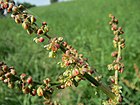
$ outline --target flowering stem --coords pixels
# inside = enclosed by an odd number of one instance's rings
[[[97,80],[87,73],[85,73],[84,76],[86,79],[96,86],[103,91],[106,95],[112,99],[116,98],[115,97],[115,96],[110,90],[108,87],[98,82]]]

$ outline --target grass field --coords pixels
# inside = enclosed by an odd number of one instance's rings
[[[89,63],[98,70],[96,71],[103,76],[102,81],[109,85],[108,77],[114,73],[107,70],[107,65],[112,62],[111,53],[114,49],[112,43],[113,35],[108,24],[109,21],[108,14],[111,13],[116,16],[119,20],[120,24],[123,28],[125,32],[124,37],[126,40],[126,47],[123,52],[124,57],[123,61],[125,65],[125,71],[119,76],[120,80],[119,82],[123,88],[123,98],[124,96],[123,105],[140,105],[140,79],[137,75],[133,66],[136,64],[140,69],[140,35],[139,37],[140,31],[140,16],[139,11],[140,1],[138,0],[132,1],[134,0],[76,0],[71,2],[57,3],[47,6],[36,7],[29,10],[30,13],[37,17],[38,22],[40,25],[42,21],[47,21],[50,28],[49,34],[52,36],[62,36],[82,54],[89,59]],[[5,61],[9,66],[13,66],[18,70],[19,74],[24,72],[30,75],[32,75],[35,80],[42,80],[43,78],[50,77],[54,80],[63,72],[56,63],[60,60],[58,59],[48,59],[48,52],[43,48],[43,44],[35,44],[32,40],[34,36],[27,35],[27,33],[22,29],[21,25],[17,25],[11,18],[7,16],[8,17],[0,17],[0,61]],[[106,99],[106,95],[105,95],[99,90],[93,87],[87,82],[83,81],[77,88],[73,87],[65,90],[59,90],[54,93],[53,98],[55,100],[63,105],[101,105],[102,99]],[[37,97],[32,97],[29,95],[25,95],[16,90],[11,90],[6,87],[1,81],[0,83],[0,105],[41,105],[42,99]],[[127,86],[123,81],[124,79],[129,81]],[[94,91],[98,91],[97,93]]]

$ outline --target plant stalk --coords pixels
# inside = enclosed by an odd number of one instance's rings
[[[85,72],[84,77],[98,88],[102,90],[106,95],[112,99],[116,98],[115,97],[115,93],[114,95],[110,90],[112,89],[110,89],[106,86],[100,83],[93,77],[87,73],[86,74]]]

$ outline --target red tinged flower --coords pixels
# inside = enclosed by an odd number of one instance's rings
[[[26,77],[26,73],[25,75],[24,73],[20,75],[20,78],[23,79]]]
[[[75,71],[74,69],[72,73],[73,75],[74,76],[80,75],[79,74],[79,70],[75,69]]]
[[[39,42],[44,42],[44,38],[42,37],[40,37],[39,40]]]
[[[47,25],[47,22],[42,22],[42,25]]]
[[[27,78],[27,82],[28,84],[32,84],[33,81],[31,76]]]

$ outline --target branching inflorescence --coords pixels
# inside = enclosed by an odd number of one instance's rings
[[[122,94],[121,88],[122,88],[118,83],[119,79],[118,78],[119,74],[117,73],[122,73],[124,70],[124,64],[121,62],[122,58],[122,50],[125,46],[125,41],[123,37],[122,39],[122,34],[124,34],[123,29],[122,31],[122,27],[118,27],[118,19],[114,18],[116,17],[110,14],[109,16],[111,19],[112,20],[108,23],[111,25],[111,30],[113,31],[114,37],[113,41],[113,45],[115,49],[114,53],[113,51],[111,55],[111,56],[115,58],[116,59],[112,62],[113,63],[108,65],[108,70],[114,70],[115,72],[114,76],[110,76],[110,80],[112,81],[112,87],[111,85],[112,91],[116,96],[114,100],[112,101],[113,100],[109,100],[107,104],[110,104],[108,103],[112,104],[121,103],[122,101],[122,97],[121,92]]]
[[[54,87],[58,89],[62,89],[66,87],[74,85],[77,86],[80,81],[86,79],[104,92],[110,98],[110,102],[114,103],[114,102],[118,104],[121,96],[120,93],[121,92],[120,87],[118,84],[118,72],[122,72],[124,68],[124,65],[120,62],[121,58],[121,50],[124,46],[124,39],[122,39],[120,35],[123,34],[122,28],[117,28],[118,20],[116,20],[114,16],[110,16],[112,19],[110,23],[111,26],[115,36],[114,39],[114,47],[118,49],[114,53],[113,51],[112,56],[117,58],[116,59],[113,63],[108,66],[110,71],[111,70],[115,70],[115,76],[110,79],[115,82],[114,83],[111,88],[112,88],[112,91],[101,83],[91,76],[92,73],[94,73],[94,68],[92,68],[88,63],[88,59],[84,58],[82,54],[79,54],[77,50],[75,49],[65,41],[64,42],[63,37],[58,37],[52,38],[48,35],[49,29],[46,22],[42,22],[42,26],[40,28],[36,22],[37,21],[35,17],[33,15],[29,14],[27,10],[22,5],[16,6],[13,0],[4,0],[6,1],[1,0],[0,3],[0,8],[3,9],[7,10],[7,12],[12,12],[11,16],[15,21],[18,24],[22,24],[23,29],[26,30],[29,35],[33,34],[33,33],[37,36],[33,39],[36,43],[40,43],[44,42],[45,38],[48,38],[48,44],[45,44],[43,47],[49,51],[49,57],[54,58],[57,56],[57,52],[60,51],[64,54],[62,54],[62,59],[58,64],[63,68],[65,68],[65,72],[61,75],[60,75],[57,83],[52,83],[49,79],[45,79],[43,83],[33,81],[31,76],[26,76],[26,74],[17,75],[13,67],[9,67],[1,61],[0,66],[0,79],[10,87],[12,88],[16,85],[21,89],[22,89],[23,93],[29,93],[34,96],[34,95],[38,94],[38,96],[44,96],[45,98],[51,94],[52,94]]]

